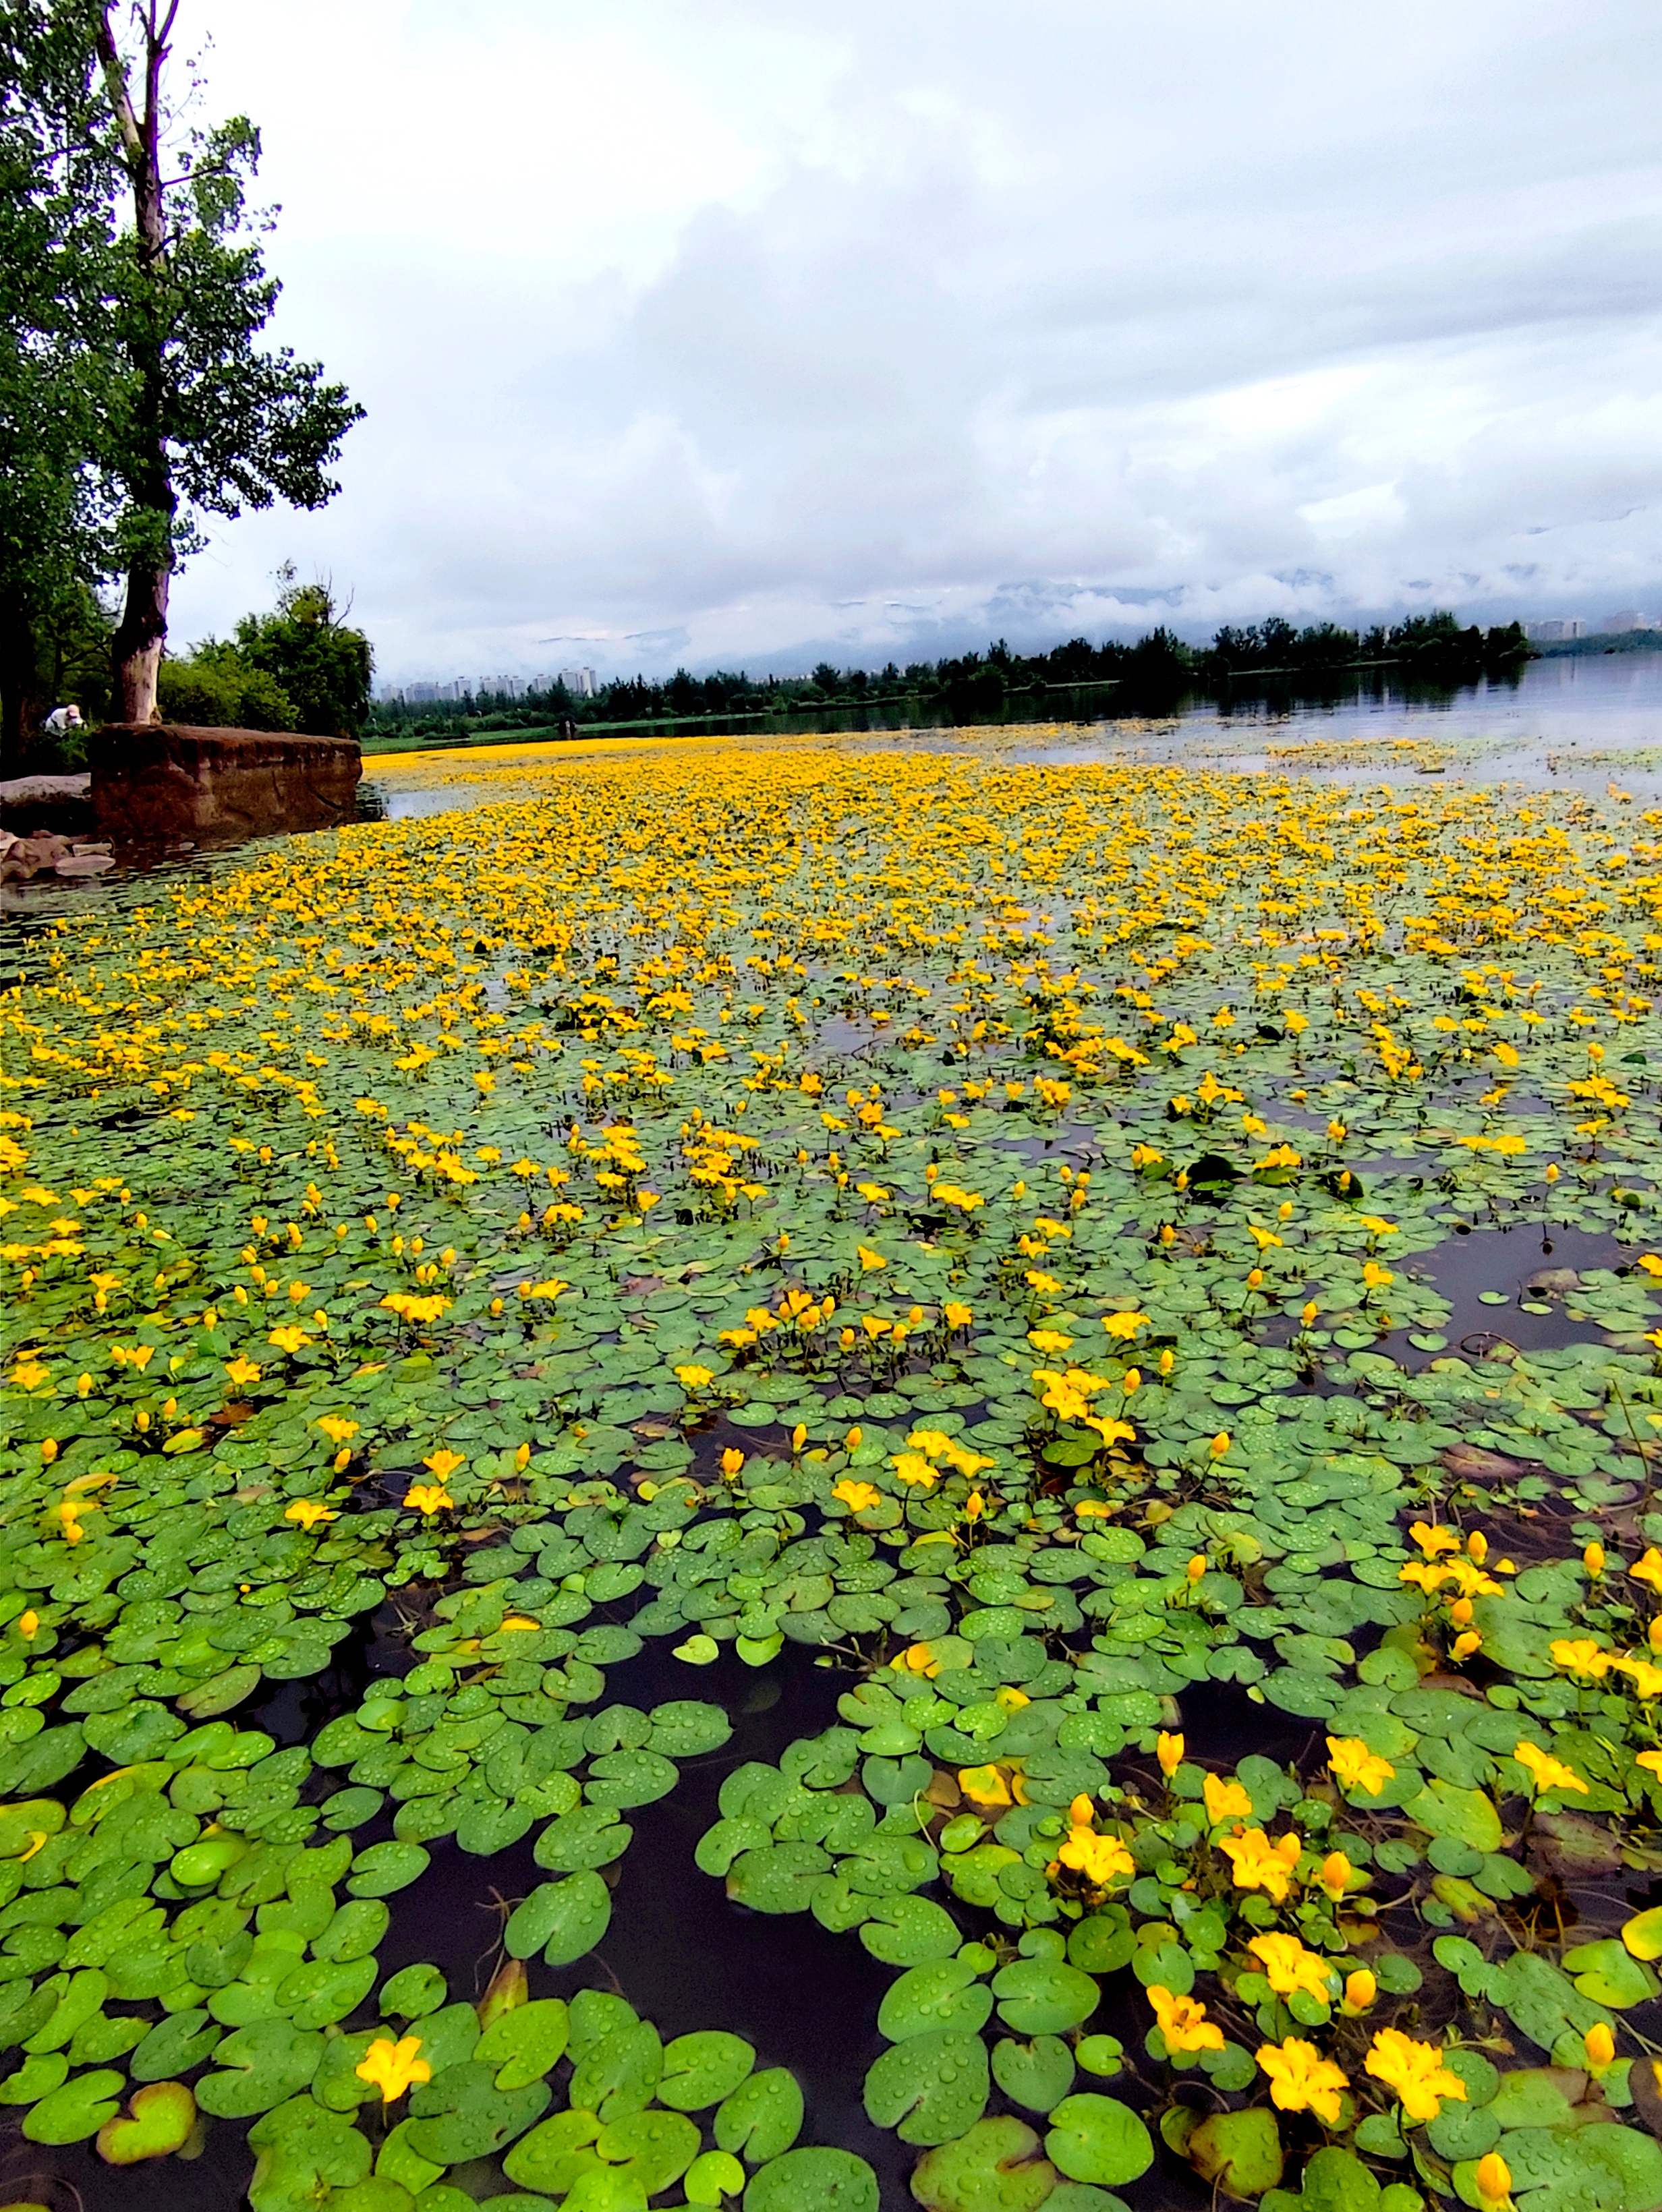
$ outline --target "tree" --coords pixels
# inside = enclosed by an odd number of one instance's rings
[[[273,680],[292,704],[295,720],[283,726],[323,735],[357,736],[368,715],[374,657],[368,637],[338,617],[331,587],[325,583],[297,584],[290,565],[278,573],[279,594],[276,611],[266,616],[244,616],[235,626],[234,651],[240,662]]]
[[[46,689],[62,678],[62,640],[79,637],[96,608],[89,587],[108,565],[110,507],[90,462],[113,354],[98,308],[109,266],[111,169],[91,69],[90,17],[83,0],[0,0],[0,761],[18,765],[38,720]]]
[[[92,8],[92,36],[134,217],[114,258],[110,312],[120,367],[102,427],[100,464],[120,495],[116,535],[126,596],[112,647],[117,714],[129,722],[153,719],[172,575],[180,557],[201,544],[198,514],[229,517],[283,500],[303,509],[323,506],[339,487],[327,473],[347,430],[363,413],[339,384],[324,383],[321,366],[259,344],[281,288],[265,271],[259,237],[271,223],[244,204],[260,156],[259,131],[245,117],[188,136],[175,155],[178,176],[163,174],[174,116],[167,101],[165,76],[180,0],[134,0],[123,42],[110,0]]]

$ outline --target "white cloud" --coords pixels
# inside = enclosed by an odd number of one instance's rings
[[[255,516],[221,532],[176,591],[180,635],[225,626],[287,556],[350,586],[389,676],[546,666],[574,635],[605,669],[869,656],[1172,618],[1190,629],[1277,610],[1309,617],[1448,600],[1476,615],[1580,611],[1662,598],[1662,173],[1653,129],[1662,61],[1643,0],[1316,5],[1314,0],[695,0],[285,1],[281,14],[205,0],[214,107],[246,106],[265,129],[284,337],[343,375],[371,411],[347,444],[342,497],[320,516]]]

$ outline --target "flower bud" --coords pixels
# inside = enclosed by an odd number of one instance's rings
[[[1375,1975],[1368,1969],[1357,1969],[1346,1978],[1341,2010],[1349,2017],[1359,2016],[1371,2008],[1377,1997],[1378,1984]]]
[[[1466,1541],[1466,1549],[1470,1559],[1480,1566],[1483,1565],[1488,1556],[1488,1544],[1486,1535],[1480,1530],[1474,1530],[1469,1534]]]
[[[1509,2167],[1498,2153],[1491,2151],[1478,2161],[1475,2176],[1477,2192],[1484,2205],[1498,2207],[1509,2202],[1513,2183]]]
[[[1594,1540],[1586,1546],[1582,1555],[1583,1564],[1589,1576],[1595,1580],[1603,1575],[1607,1555],[1602,1545]]]
[[[1613,2064],[1615,2057],[1615,2044],[1611,2031],[1606,2024],[1598,2022],[1584,2033],[1584,2042],[1587,2069],[1595,2080],[1600,2078]]]
[[[1161,1731],[1157,1736],[1156,1754],[1162,1772],[1169,1781],[1183,1761],[1185,1749],[1185,1739],[1183,1734]]]

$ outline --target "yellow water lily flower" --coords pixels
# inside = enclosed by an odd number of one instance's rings
[[[1514,1748],[1513,1758],[1528,1770],[1533,1779],[1533,1786],[1537,1794],[1555,1790],[1568,1790],[1588,1795],[1588,1785],[1574,1770],[1540,1747],[1527,1741],[1520,1741]]]
[[[1367,1796],[1379,1796],[1386,1782],[1394,1778],[1397,1769],[1381,1755],[1371,1752],[1362,1739],[1330,1737],[1326,1738],[1330,1771],[1342,1788],[1356,1790]]]
[[[1271,2100],[1279,2109],[1295,2112],[1309,2110],[1329,2127],[1337,2125],[1341,2117],[1341,2100],[1349,2085],[1346,2075],[1338,2065],[1323,2057],[1314,2045],[1301,2039],[1289,2038],[1278,2045],[1264,2045],[1256,2054],[1257,2063],[1269,2079]]]
[[[1376,2033],[1365,2062],[1366,2071],[1391,2090],[1401,2102],[1405,2117],[1416,2124],[1435,2120],[1445,2101],[1468,2101],[1466,2085],[1444,2065],[1443,2046],[1417,2041],[1397,2028],[1385,2028]]]
[[[1226,2041],[1221,2027],[1207,2019],[1205,2005],[1188,1995],[1176,1995],[1160,1984],[1149,1985],[1147,1993],[1155,2014],[1158,2026],[1170,2053],[1178,2054],[1221,2050]]]
[[[845,1479],[833,1486],[831,1492],[832,1498],[846,1505],[851,1513],[860,1513],[880,1503],[882,1493],[874,1484],[852,1479]]]
[[[332,1522],[339,1518],[339,1514],[318,1501],[307,1498],[295,1500],[285,1510],[284,1519],[298,1523],[306,1532],[319,1525]]]
[[[423,1465],[433,1476],[436,1483],[442,1485],[454,1473],[466,1463],[466,1455],[446,1449],[440,1449],[423,1459]]]
[[[1276,1905],[1286,1901],[1302,1846],[1296,1834],[1288,1833],[1272,1844],[1262,1829],[1249,1829],[1239,1835],[1221,1837],[1218,1846],[1231,1861],[1233,1885],[1240,1889],[1262,1889]]]
[[[364,2057],[354,2069],[357,2077],[380,2088],[384,2106],[398,2100],[413,2084],[425,2083],[433,2078],[432,2065],[418,2056],[423,2044],[420,2036],[409,2035],[396,2042],[386,2036],[373,2039]]]
[[[425,1516],[430,1516],[439,1511],[454,1509],[454,1501],[441,1484],[411,1485],[406,1491],[404,1502],[408,1506]]]
[[[1184,1734],[1162,1731],[1158,1734],[1156,1741],[1156,1757],[1162,1773],[1169,1782],[1183,1762],[1185,1750],[1185,1739]]]
[[[1270,1931],[1254,1936],[1247,1945],[1248,1951],[1260,1961],[1263,1974],[1277,1996],[1288,1996],[1301,1990],[1320,2001],[1326,2002],[1334,1972],[1319,1955],[1307,1949],[1297,1936],[1287,1933]]]
[[[1251,1796],[1243,1784],[1233,1778],[1227,1779],[1208,1771],[1203,1776],[1202,1792],[1208,1825],[1215,1827],[1231,1819],[1249,1820],[1253,1809]]]

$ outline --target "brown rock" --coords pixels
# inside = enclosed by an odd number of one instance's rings
[[[1527,1286],[1530,1291],[1543,1296],[1562,1296],[1581,1288],[1580,1279],[1576,1270],[1568,1267],[1543,1269],[1530,1278]]]
[[[161,842],[222,840],[327,827],[355,819],[361,769],[360,746],[350,738],[173,726],[109,725],[89,739],[92,799],[100,830],[119,841]]]

